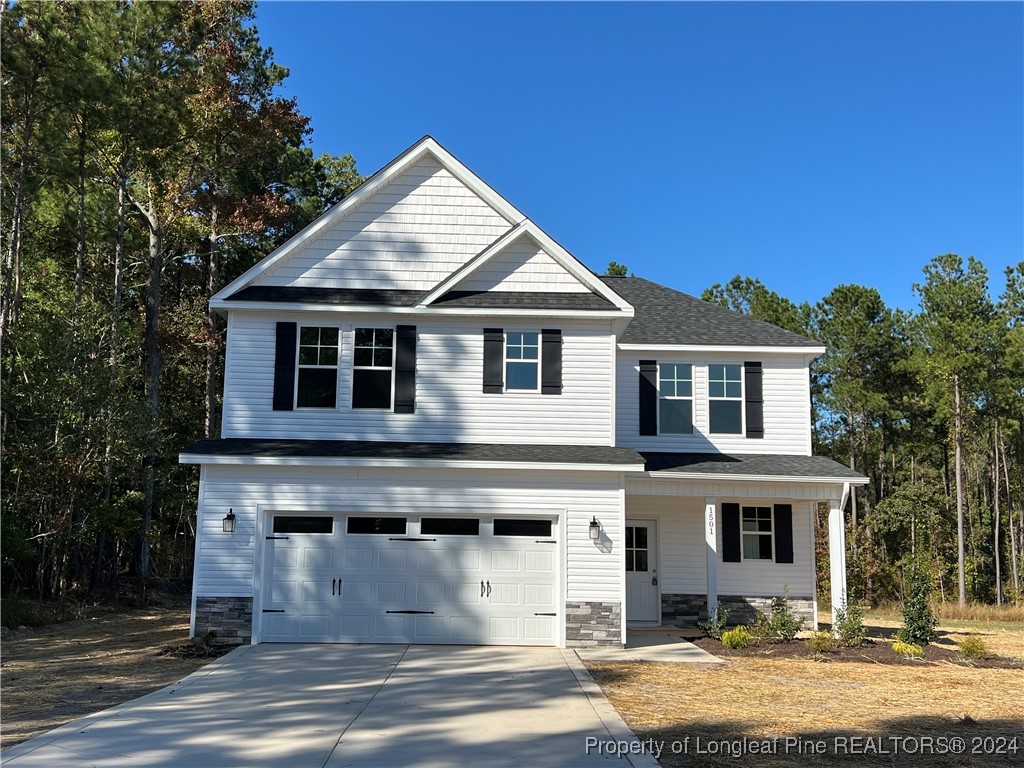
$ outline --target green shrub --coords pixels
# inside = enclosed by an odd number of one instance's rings
[[[863,624],[863,611],[857,603],[852,602],[845,608],[836,608],[833,630],[836,644],[846,647],[855,647],[865,644],[867,637],[867,632]]]
[[[921,565],[913,564],[907,569],[903,606],[903,618],[904,626],[899,630],[898,638],[905,643],[925,646],[937,638],[936,630],[937,622],[930,604],[931,580],[927,571]]]
[[[824,653],[832,649],[835,642],[830,632],[826,631],[815,631],[811,635],[805,642],[810,652],[815,655]]]
[[[723,608],[721,602],[718,602],[714,613],[710,615],[706,620],[698,621],[697,626],[705,635],[711,638],[721,640],[729,613],[727,609]]]
[[[745,626],[740,625],[731,630],[727,630],[722,633],[722,643],[726,648],[735,649],[741,649],[746,648],[751,638],[750,633]]]
[[[982,637],[976,633],[971,633],[970,635],[956,641],[959,649],[959,653],[962,658],[968,660],[978,659],[986,657],[990,652],[986,643]]]
[[[891,645],[894,652],[906,658],[920,658],[923,654],[923,648],[919,645],[897,640]]]
[[[751,641],[756,644],[768,643],[775,639],[775,629],[770,615],[757,611],[754,620],[745,627]]]
[[[772,599],[770,615],[770,622],[773,637],[786,642],[792,641],[803,626],[804,620],[795,615],[790,608],[788,600],[788,584],[784,589],[784,594],[782,600]]]

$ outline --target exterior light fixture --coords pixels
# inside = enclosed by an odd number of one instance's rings
[[[235,530],[235,517],[232,507],[224,518],[222,523],[223,527],[223,532],[228,533],[233,533]]]
[[[600,539],[601,531],[601,524],[597,521],[595,515],[589,525],[589,537],[592,541],[596,541]]]

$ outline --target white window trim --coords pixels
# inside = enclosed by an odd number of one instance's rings
[[[740,504],[740,546],[741,562],[776,563],[775,538],[775,509],[774,504],[767,505],[767,507],[760,505],[746,505]],[[748,532],[743,530],[743,513],[744,509],[764,509],[765,507],[769,510],[771,525],[771,530],[767,532],[753,531]],[[772,558],[749,558],[745,557],[744,538],[747,535],[769,536],[771,542],[772,554]]]
[[[361,412],[393,412],[395,396],[395,361],[397,342],[397,330],[394,326],[380,325],[367,325],[363,326],[352,326],[352,358],[349,399],[349,410]],[[357,365],[355,361],[356,353],[356,332],[362,330],[392,330],[391,363],[389,367],[391,372],[390,391],[390,403],[388,407],[374,408],[354,408],[355,376],[355,370],[387,370],[382,366],[365,366]]]
[[[330,324],[311,324],[307,325],[298,325],[296,336],[295,359],[295,373],[293,385],[293,411],[306,411],[323,413],[332,410],[338,411],[340,399],[340,365],[342,353],[342,341],[343,331],[341,327]],[[304,365],[300,363],[302,330],[305,328],[336,328],[338,332],[337,353],[337,361],[334,366],[336,374],[335,401],[333,406],[298,406],[298,390],[299,374],[301,369],[326,369],[332,367],[328,365]]]
[[[746,433],[745,384],[745,366],[741,363],[721,362],[708,363],[706,367],[708,434],[739,437],[745,437]],[[736,397],[714,397],[710,394],[711,386],[710,368],[714,365],[738,365],[739,371],[740,395]],[[712,429],[711,416],[711,401],[736,402],[740,403],[740,430],[736,432],[717,432]]]
[[[542,386],[543,335],[541,331],[523,330],[504,331],[503,348],[502,375],[504,382],[504,393],[511,394],[536,394],[541,392]],[[537,345],[538,355],[536,360],[508,360],[508,338],[510,333],[535,333],[537,337]],[[508,383],[507,367],[510,362],[514,364],[537,364],[537,385],[535,389],[509,388]]]
[[[657,368],[657,411],[656,415],[657,423],[657,434],[672,437],[692,437],[696,431],[696,400],[695,396],[696,390],[696,365],[688,362],[659,362]],[[663,432],[661,428],[661,400],[689,400],[691,404],[691,428],[689,432]],[[691,395],[687,397],[663,395],[661,389],[661,370],[663,364],[676,366],[681,365],[690,365],[690,379]]]

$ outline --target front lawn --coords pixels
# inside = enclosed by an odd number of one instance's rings
[[[779,766],[808,765],[1013,766],[1024,764],[1024,669],[1009,658],[1024,656],[1024,625],[1012,631],[980,632],[989,646],[1010,667],[990,668],[945,660],[882,664],[865,655],[859,660],[813,659],[805,655],[803,640],[796,640],[783,654],[769,645],[747,654],[727,657],[725,664],[587,663],[592,675],[638,738],[663,745],[659,761],[664,766]],[[964,631],[943,627],[938,648],[955,648],[953,641]],[[872,621],[875,636],[896,631]]]

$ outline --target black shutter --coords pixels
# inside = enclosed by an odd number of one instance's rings
[[[721,505],[722,511],[722,520],[721,524],[723,557],[723,562],[741,562],[740,505],[735,503],[725,503]]]
[[[562,330],[543,329],[542,334],[541,390],[543,395],[562,395]]]
[[[759,439],[764,439],[763,400],[763,371],[761,362],[744,362],[745,386],[746,434],[746,438]]]
[[[416,326],[408,325],[398,325],[396,329],[395,384],[394,413],[414,413],[415,407],[416,335]]]
[[[296,322],[276,322],[276,340],[274,370],[274,381],[272,409],[276,411],[293,411],[295,379],[297,327]]]
[[[484,328],[483,380],[483,393],[502,393],[504,389],[503,367],[504,349],[504,329]]]
[[[657,362],[652,360],[639,360],[639,435],[657,435]]]
[[[775,563],[794,563],[792,505],[776,504],[774,508],[775,546]]]

